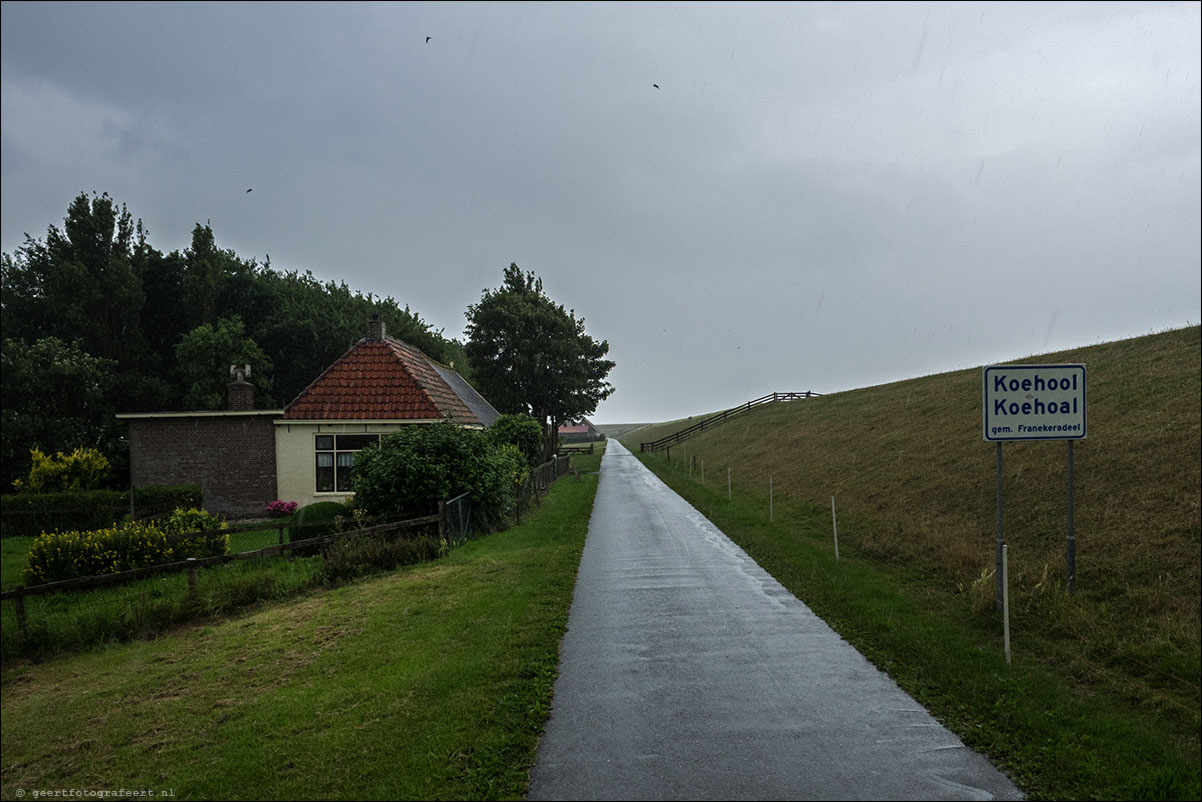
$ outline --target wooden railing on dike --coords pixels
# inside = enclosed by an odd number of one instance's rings
[[[707,429],[724,423],[731,418],[749,411],[755,407],[768,404],[806,399],[822,395],[809,390],[803,393],[783,392],[775,392],[734,407],[672,434],[651,442],[640,442],[640,452],[653,452],[667,448]]]

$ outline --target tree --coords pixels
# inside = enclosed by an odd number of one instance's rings
[[[175,347],[178,374],[184,389],[183,403],[186,409],[214,410],[222,408],[231,365],[250,365],[252,369],[251,381],[255,385],[258,405],[271,404],[272,376],[272,363],[255,342],[246,335],[241,319],[235,316],[220,319],[215,326],[205,323],[186,334]]]
[[[609,348],[607,341],[596,341],[584,331],[584,320],[550,299],[543,291],[542,281],[531,272],[525,274],[513,263],[505,271],[501,288],[484,292],[480,303],[469,306],[466,351],[478,389],[503,413],[530,413],[544,426],[545,457],[554,452],[557,427],[562,423],[593,413],[598,403],[613,393],[614,387],[605,380],[615,363],[604,358]]]
[[[136,363],[144,353],[139,322],[143,299],[140,281],[132,263],[135,247],[142,232],[123,205],[119,210],[107,194],[91,198],[81,193],[69,207],[63,230],[50,226],[44,243],[27,236],[14,258],[6,255],[3,264],[3,337],[31,342],[44,337],[55,337],[65,342],[78,342],[83,350],[96,357],[116,360],[123,367]]]

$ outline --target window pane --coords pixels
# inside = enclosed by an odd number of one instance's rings
[[[318,452],[316,455],[316,492],[333,492],[335,488],[334,473],[334,457],[333,453],[325,452]]]
[[[341,492],[348,492],[351,490],[353,470],[354,452],[339,452],[337,455],[337,490]]]
[[[334,446],[334,435],[319,435],[315,438],[317,450],[333,450]]]
[[[378,441],[379,435],[372,434],[370,435],[338,435],[337,440],[337,447],[339,451],[346,450],[359,450]]]

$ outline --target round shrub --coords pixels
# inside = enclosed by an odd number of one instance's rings
[[[355,506],[373,515],[386,515],[392,518],[412,518],[435,514],[439,501],[449,500],[464,493],[471,494],[473,521],[485,531],[497,528],[506,522],[514,507],[513,474],[520,469],[522,460],[515,449],[502,447],[483,431],[463,428],[449,423],[405,427],[360,451],[356,458],[353,486]]]

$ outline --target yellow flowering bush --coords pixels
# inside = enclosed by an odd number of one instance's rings
[[[126,522],[102,530],[44,533],[36,538],[30,548],[24,580],[29,585],[118,572],[187,559],[221,555],[228,549],[229,534],[214,532],[198,538],[168,543],[168,535],[212,529],[226,529],[228,525],[215,516],[199,509],[177,510],[162,522]]]
[[[175,559],[180,560],[192,557],[198,558],[221,555],[227,552],[230,538],[229,534],[215,531],[228,529],[228,524],[217,516],[199,508],[177,509],[161,522],[164,532],[169,535],[206,531],[205,536],[192,539],[177,541],[173,544]]]
[[[52,457],[35,448],[30,450],[31,466],[27,482],[17,480],[13,482],[14,489],[20,492],[44,493],[49,492],[91,490],[96,488],[108,472],[110,464],[106,457],[96,449],[78,447],[68,454],[59,451]]]
[[[35,539],[30,549],[24,579],[30,585],[88,576],[113,573],[172,561],[174,554],[161,528],[149,523],[131,522],[100,530],[44,533]]]

